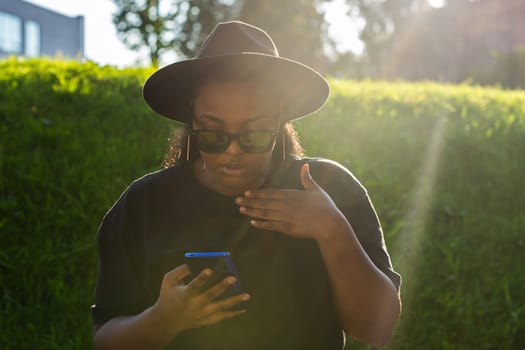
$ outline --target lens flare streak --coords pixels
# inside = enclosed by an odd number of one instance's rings
[[[420,249],[421,243],[425,236],[425,232],[426,221],[433,193],[441,158],[444,142],[447,123],[447,118],[444,113],[436,122],[426,152],[424,153],[425,157],[418,181],[410,198],[408,210],[404,219],[405,225],[393,248],[394,255],[398,258],[399,271],[408,279],[416,277],[418,262],[420,258]],[[412,290],[409,288],[403,290],[404,299],[409,301]],[[409,281],[408,286],[414,285]]]

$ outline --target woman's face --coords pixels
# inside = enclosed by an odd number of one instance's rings
[[[236,134],[248,131],[264,131],[277,132],[277,124],[278,108],[275,99],[255,84],[244,82],[225,82],[212,80],[206,83],[197,91],[194,102],[194,109],[193,130],[206,130],[221,131],[232,134]],[[217,192],[232,196],[237,195],[248,189],[261,186],[265,181],[270,164],[272,151],[275,144],[274,141],[269,150],[261,153],[246,153],[239,146],[237,140],[232,140],[226,150],[221,153],[208,153],[200,151],[201,159],[195,162],[195,170],[198,177],[203,184]]]

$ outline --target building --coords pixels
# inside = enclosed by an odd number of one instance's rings
[[[84,56],[84,16],[69,17],[21,0],[0,0],[0,57],[15,55],[31,57],[60,55],[64,57],[75,58],[80,58]]]

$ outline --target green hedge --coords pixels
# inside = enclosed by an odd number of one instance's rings
[[[161,118],[156,118],[141,101],[140,85],[147,72],[142,70],[119,71],[109,67],[99,67],[92,63],[60,62],[44,60],[19,61],[11,59],[0,63],[0,147],[1,151],[0,208],[1,251],[0,258],[2,297],[0,324],[0,347],[10,349],[90,348],[90,306],[97,271],[96,230],[105,212],[129,182],[146,171],[158,167],[166,142],[168,124]]]
[[[308,152],[335,158],[353,170],[366,186],[382,220],[385,234],[395,265],[405,277],[402,289],[404,310],[390,348],[395,349],[523,349],[525,343],[525,196],[525,92],[454,85],[360,82],[332,82],[334,92],[330,103],[317,118],[305,119],[299,127]]]
[[[402,290],[404,310],[389,349],[518,349],[525,345],[525,195],[525,92],[452,85],[332,81],[332,95],[329,103],[316,117],[302,119],[296,123],[308,155],[330,157],[349,167],[367,187],[381,219],[394,264],[404,277]],[[0,278],[1,291],[0,344],[3,349],[91,348],[90,306],[97,270],[96,229],[104,213],[132,179],[159,167],[169,132],[174,124],[153,114],[142,100],[140,86],[151,70],[139,69],[123,70],[67,61],[35,60],[22,61],[12,58],[0,62]],[[351,348],[366,348],[356,342]]]

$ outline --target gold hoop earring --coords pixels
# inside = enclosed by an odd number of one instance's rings
[[[190,143],[191,135],[189,134],[187,138],[187,144],[186,157],[186,161],[189,161],[190,159]]]

